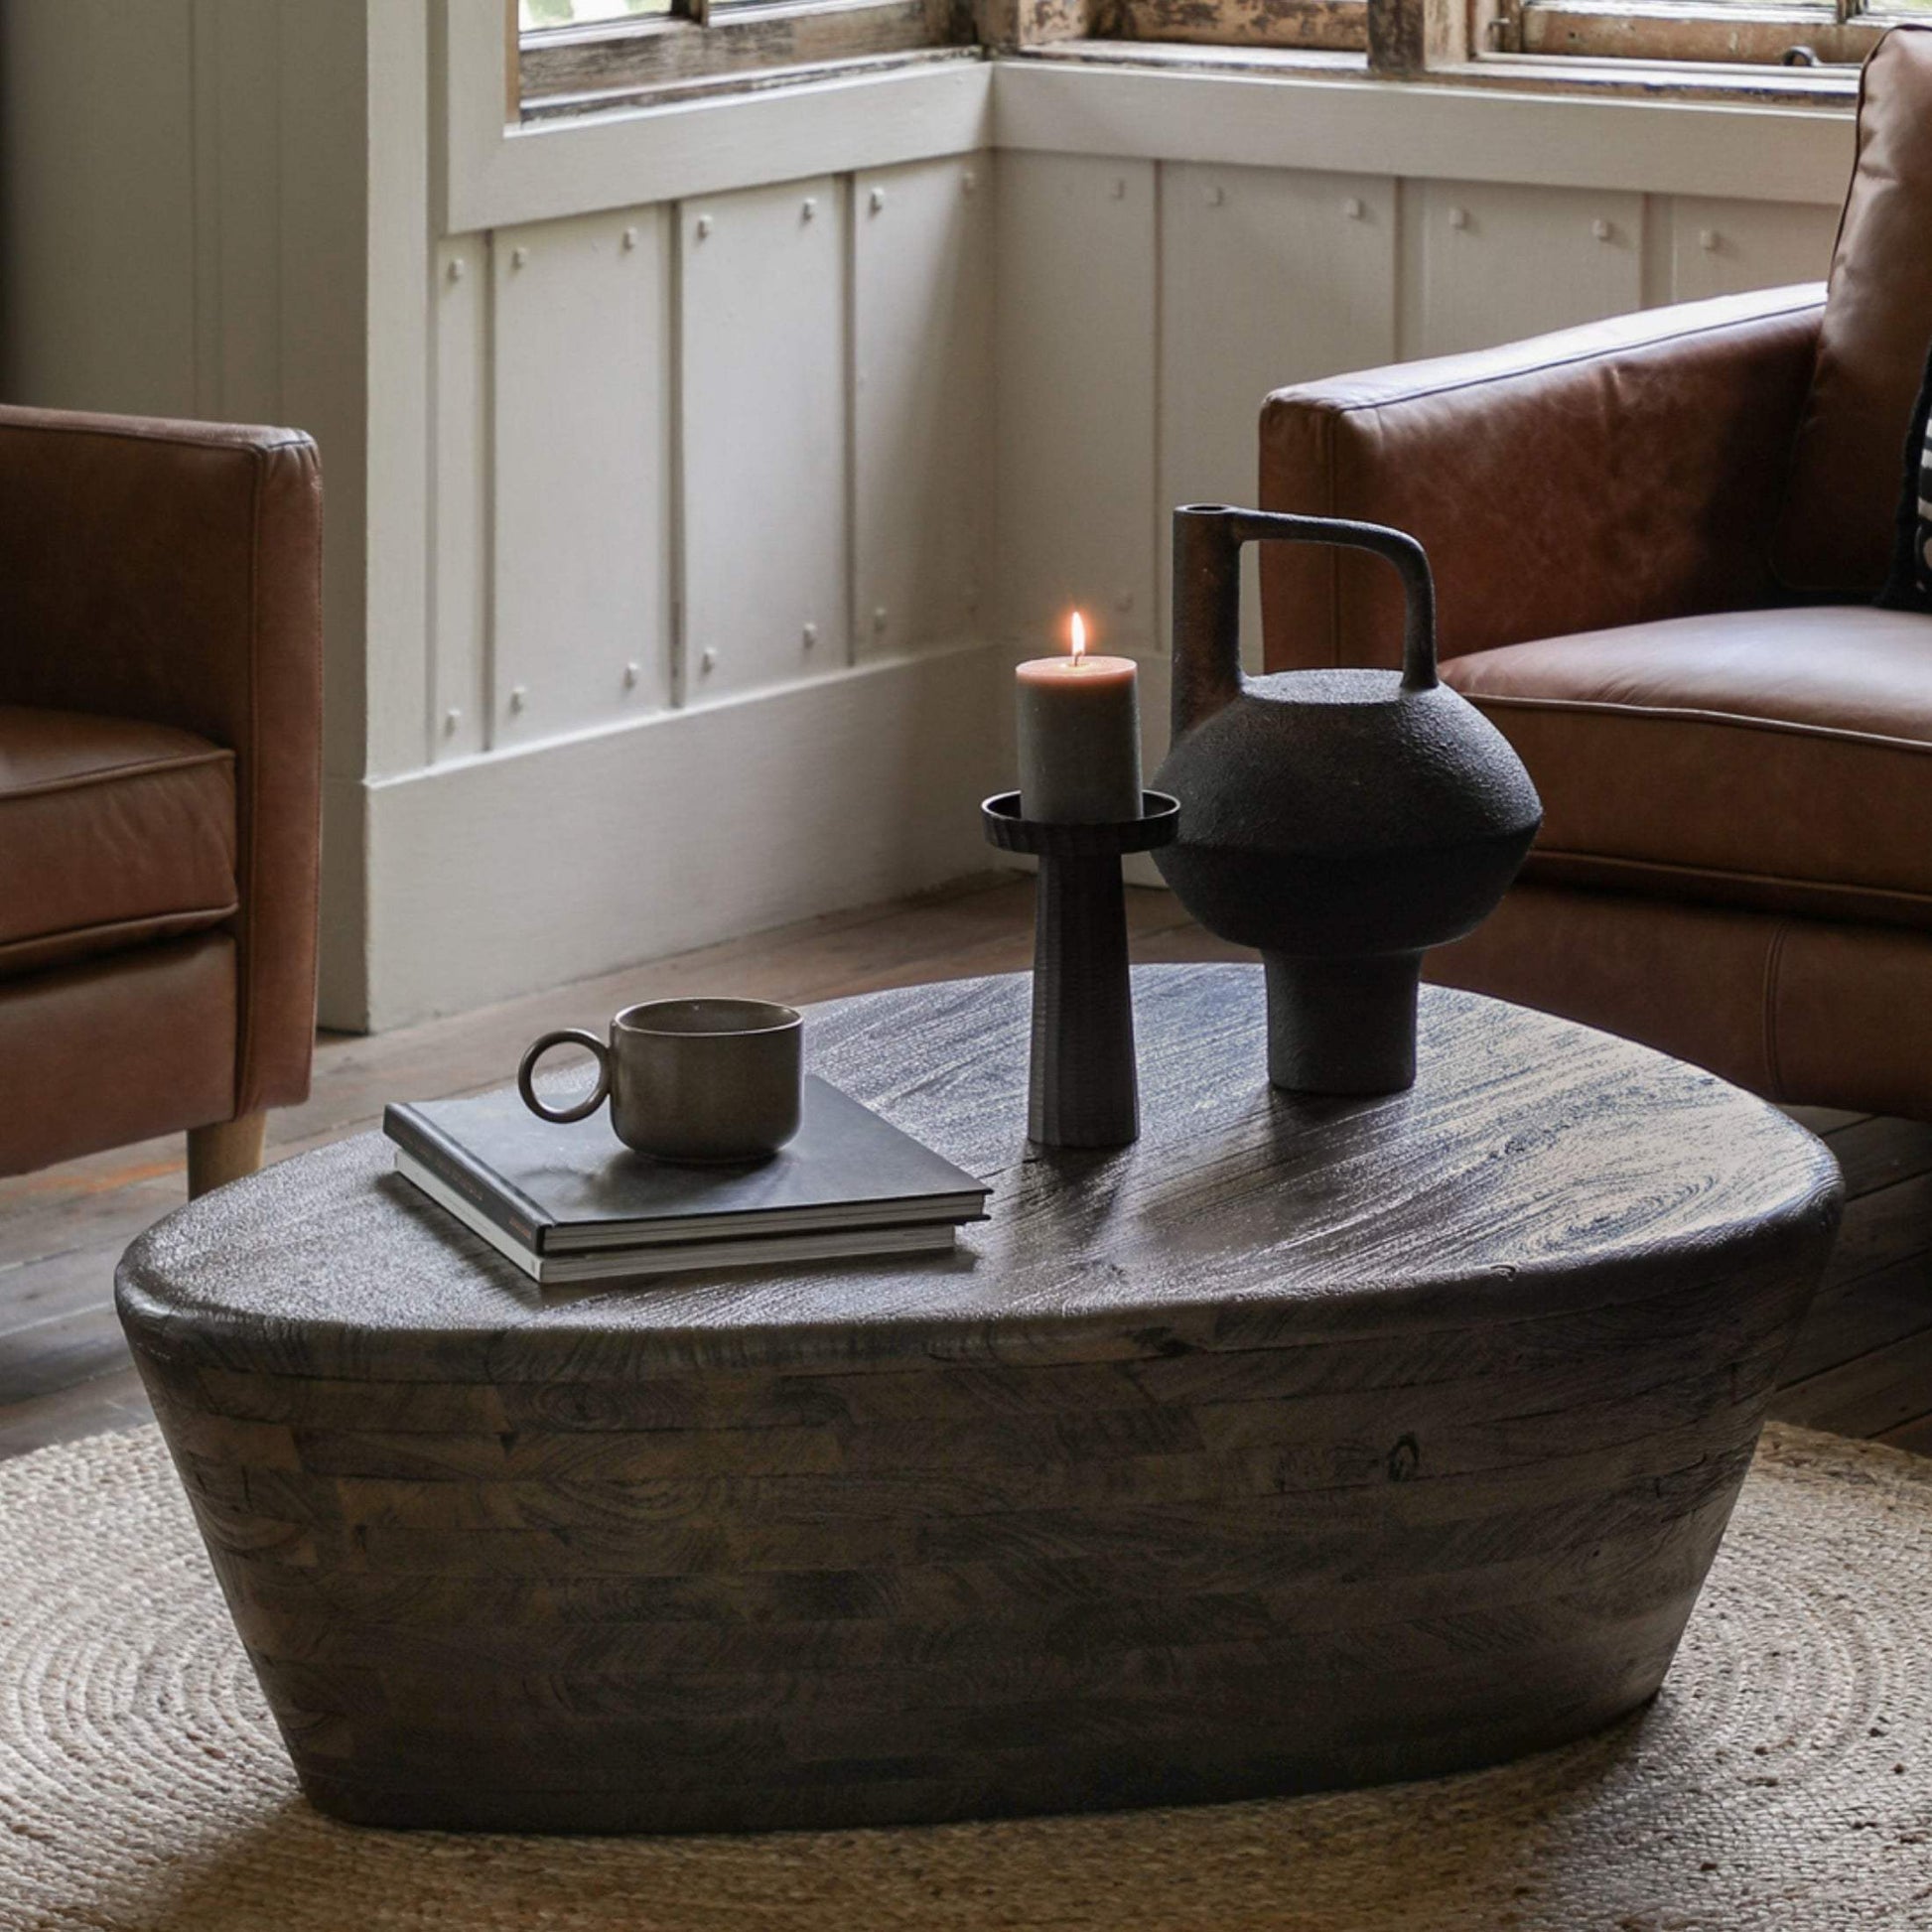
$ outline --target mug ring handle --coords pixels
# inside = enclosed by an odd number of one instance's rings
[[[546,1121],[561,1124],[584,1120],[608,1100],[612,1089],[612,1057],[609,1043],[583,1029],[567,1029],[547,1033],[534,1041],[523,1054],[516,1075],[518,1093],[528,1109]],[[582,1045],[598,1058],[598,1079],[590,1095],[570,1108],[554,1109],[541,1102],[533,1089],[533,1075],[540,1058],[552,1047],[567,1043]]]

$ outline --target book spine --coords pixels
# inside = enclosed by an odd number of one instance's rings
[[[499,1178],[406,1105],[389,1104],[383,1112],[384,1134],[491,1222],[535,1254],[545,1253],[551,1219],[517,1190],[507,1187]]]

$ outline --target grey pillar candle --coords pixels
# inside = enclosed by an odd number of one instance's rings
[[[1042,823],[1122,823],[1142,817],[1142,788],[1136,665],[1128,658],[1085,655],[1082,620],[1074,616],[1074,654],[1029,661],[1017,667],[1021,811],[1027,819]]]

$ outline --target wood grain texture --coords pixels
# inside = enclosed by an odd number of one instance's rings
[[[1266,1088],[1258,971],[1194,965],[1138,976],[1147,1130],[1133,1149],[1069,1157],[1025,1145],[1026,982],[1016,977],[907,989],[813,1009],[806,1037],[816,1067],[995,1183],[993,1215],[950,1264],[693,1277],[547,1306],[393,1178],[376,1136],[304,1157],[174,1216],[133,1247],[119,1276],[122,1316],[231,1607],[312,1801],[343,1818],[400,1826],[675,1831],[879,1822],[1205,1798],[1423,1775],[1546,1746],[1620,1716],[1657,1689],[1724,1528],[1784,1351],[1821,1275],[1839,1213],[1837,1167],[1803,1129],[1712,1077],[1572,1025],[1438,988],[1426,993],[1424,1072],[1413,1092],[1370,1102],[1298,1101]]]

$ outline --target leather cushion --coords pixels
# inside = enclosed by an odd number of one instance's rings
[[[1932,939],[1922,932],[1872,924],[1835,922],[1523,883],[1512,889],[1498,911],[1469,937],[1428,955],[1430,978],[1562,1015],[1650,1044],[1778,1100],[1932,1119],[1932,1004],[1923,995],[1932,967]]]
[[[1798,593],[1874,596],[1885,580],[1891,557],[1900,459],[1932,333],[1932,29],[1905,27],[1886,34],[1868,60],[1862,85],[1856,169],[1840,227],[1810,391],[1799,426],[1772,561],[1780,579]]]
[[[231,916],[236,908],[236,825],[232,754],[193,734],[167,726],[70,712],[0,705],[0,978],[36,971],[212,926]]]
[[[19,1173],[97,1151],[225,1120],[233,1113],[237,1017],[236,946],[230,934],[210,932],[0,983],[0,1056],[7,1106],[0,1109],[0,1174]]]
[[[1705,615],[1501,647],[1445,664],[1445,679],[1478,704],[1516,746],[1544,797],[1545,825],[1527,872],[1543,879],[1686,898],[1932,928],[1932,618],[1850,606]]]

